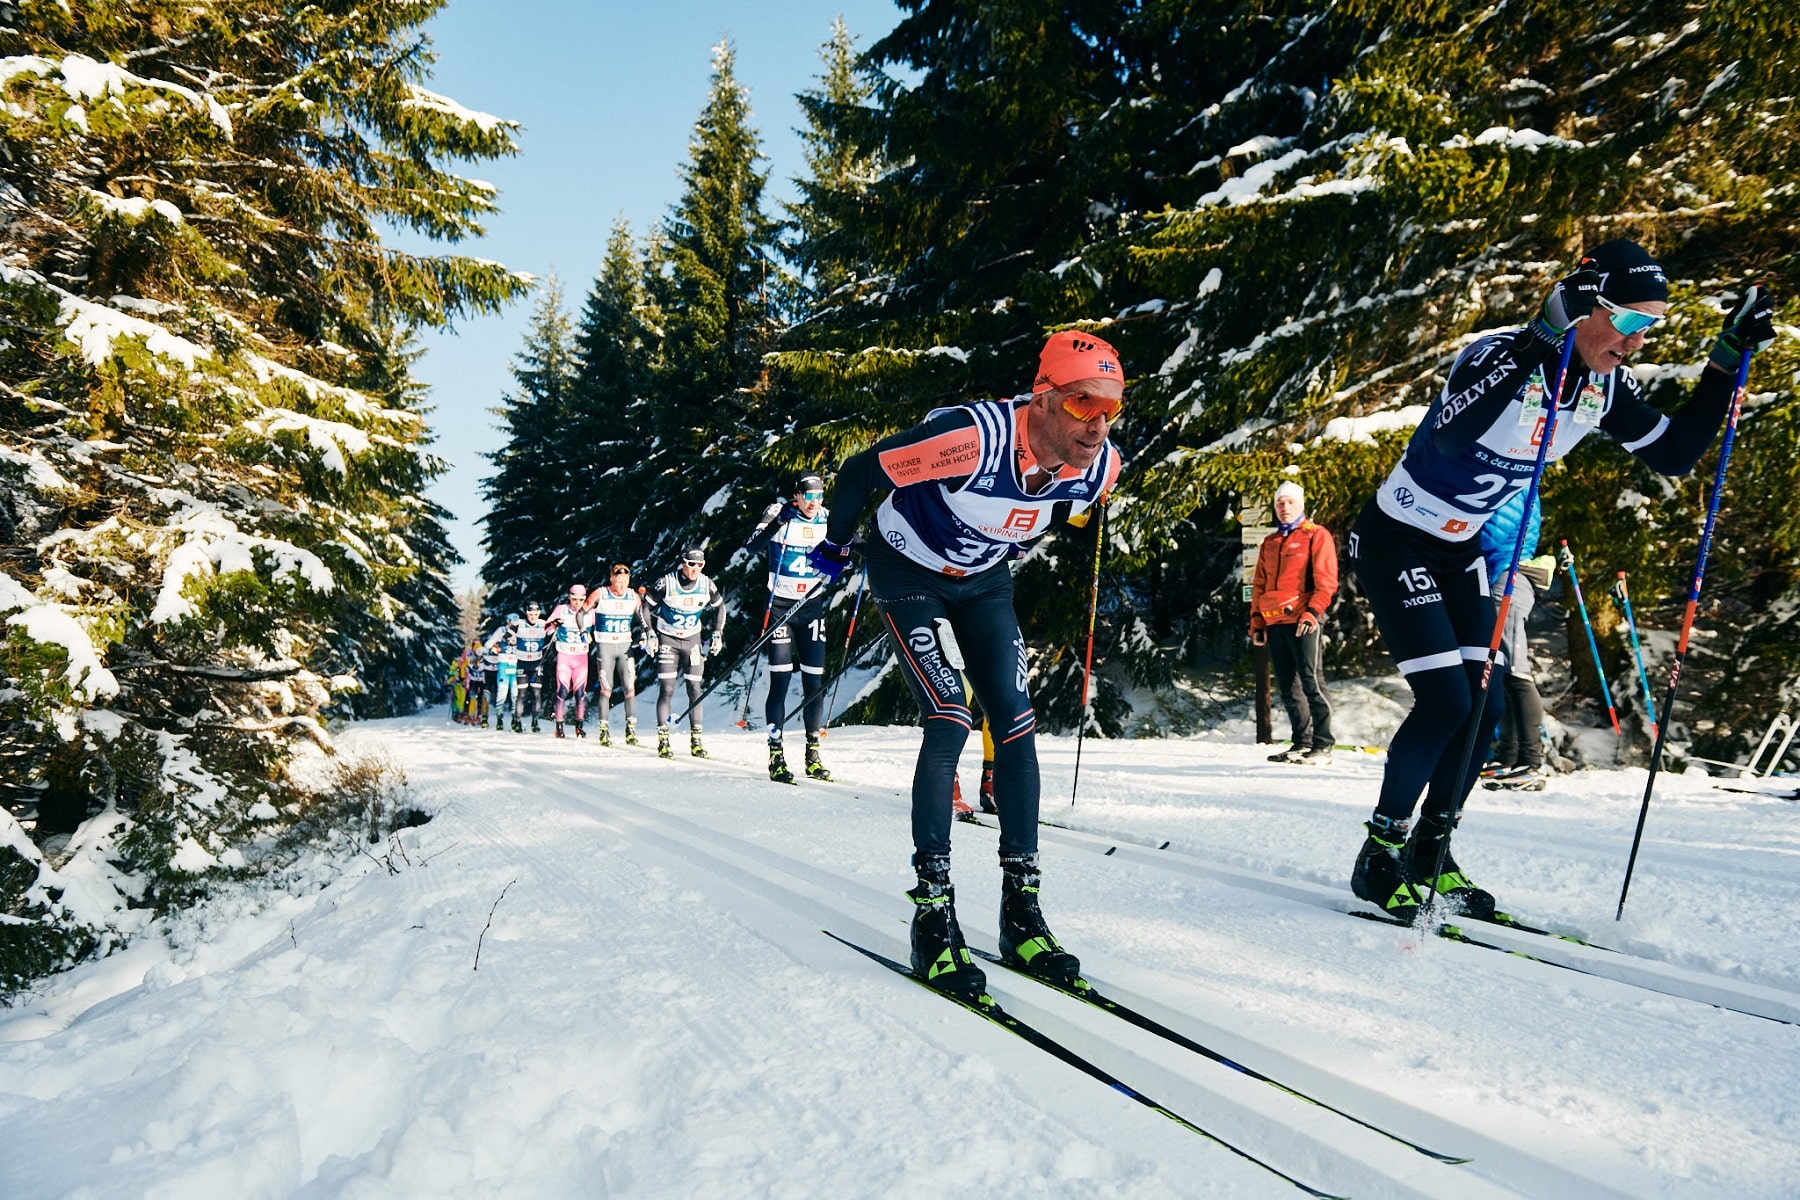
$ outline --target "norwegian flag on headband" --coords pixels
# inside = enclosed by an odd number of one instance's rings
[[[1075,331],[1062,331],[1050,336],[1040,354],[1039,369],[1034,380],[1034,391],[1042,391],[1088,379],[1115,378],[1123,385],[1124,377],[1116,350],[1105,341],[1091,334]]]

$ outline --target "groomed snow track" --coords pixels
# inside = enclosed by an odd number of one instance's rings
[[[1283,1048],[1266,1026],[1196,995],[1192,983],[1106,959],[1085,945],[1089,976],[1101,991],[1248,1067],[1401,1137],[1471,1160],[1462,1166],[1436,1162],[1384,1136],[1025,979],[990,968],[990,991],[1005,1008],[1221,1139],[1326,1192],[1355,1196],[1480,1197],[1512,1195],[1608,1197],[1640,1194],[1628,1178],[1582,1170],[1480,1129],[1480,1122],[1414,1105]],[[658,856],[662,868],[724,909],[757,912],[756,934],[770,944],[746,953],[788,953],[813,971],[867,979],[869,987],[892,991],[891,1010],[931,1041],[949,1040],[1031,1081],[1036,1094],[1075,1096],[1084,1112],[1111,1105],[1111,1121],[1160,1123],[1190,1140],[1193,1136],[982,1022],[895,980],[887,972],[819,935],[826,928],[899,960],[906,958],[906,911],[895,891],[715,828],[707,820],[704,777],[740,779],[757,768],[714,758],[657,764],[648,751],[603,751],[565,742],[548,770],[540,747],[492,739],[479,744],[482,769],[526,791],[576,807],[607,833]],[[1633,957],[1482,925],[1481,935],[1520,941],[1526,952],[1552,963],[1560,956],[1595,977],[1578,981],[1598,1003],[1632,1003],[1645,987],[1667,996],[1785,1019],[1799,1011],[1792,997]],[[1336,915],[1348,906],[1345,894],[1073,830],[1044,829],[1044,840],[1113,860],[1265,894],[1272,902]],[[846,804],[886,803],[902,821],[906,799],[900,789],[835,786]],[[1484,955],[1497,970],[1544,971],[1545,965],[1444,943],[1444,952]],[[431,736],[448,760],[464,759],[479,748],[461,730]],[[644,787],[639,766],[694,778],[700,788]],[[986,921],[970,918],[965,904],[964,926],[973,946],[996,949]],[[1224,1171],[1247,1169],[1212,1150]],[[771,798],[793,791],[770,783]]]

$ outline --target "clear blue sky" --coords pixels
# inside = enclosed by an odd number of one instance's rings
[[[453,248],[540,276],[557,273],[571,308],[577,310],[600,264],[610,226],[621,213],[640,236],[662,218],[678,195],[678,173],[710,83],[711,48],[727,35],[736,46],[737,79],[748,88],[770,175],[768,208],[794,195],[790,179],[804,172],[795,93],[818,87],[819,51],[839,13],[863,50],[891,29],[901,15],[890,0],[669,0],[629,3],[613,0],[454,0],[427,28],[439,59],[428,87],[474,109],[522,122],[521,154],[461,170],[498,186],[502,211],[488,223],[487,237]],[[461,323],[453,332],[428,335],[417,373],[431,388],[436,451],[454,464],[430,494],[453,514],[449,535],[467,561],[453,574],[458,591],[478,582],[482,558],[480,481],[491,469],[481,453],[500,443],[496,420],[489,412],[512,385],[509,364],[519,349],[533,302],[527,298],[499,316]],[[403,236],[395,244],[414,250],[433,247]]]

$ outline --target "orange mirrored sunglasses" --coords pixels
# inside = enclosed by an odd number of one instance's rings
[[[1063,410],[1076,419],[1084,422],[1091,421],[1097,417],[1103,417],[1110,422],[1116,420],[1123,408],[1123,400],[1103,398],[1078,393],[1065,396],[1062,401]]]

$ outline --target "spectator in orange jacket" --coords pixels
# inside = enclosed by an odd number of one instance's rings
[[[1279,485],[1272,502],[1278,528],[1260,546],[1252,584],[1250,631],[1253,644],[1268,646],[1278,689],[1291,723],[1292,747],[1269,758],[1272,762],[1329,763],[1334,742],[1330,726],[1331,709],[1322,680],[1320,623],[1338,588],[1338,567],[1335,543],[1330,531],[1305,518],[1303,487],[1290,480]]]

